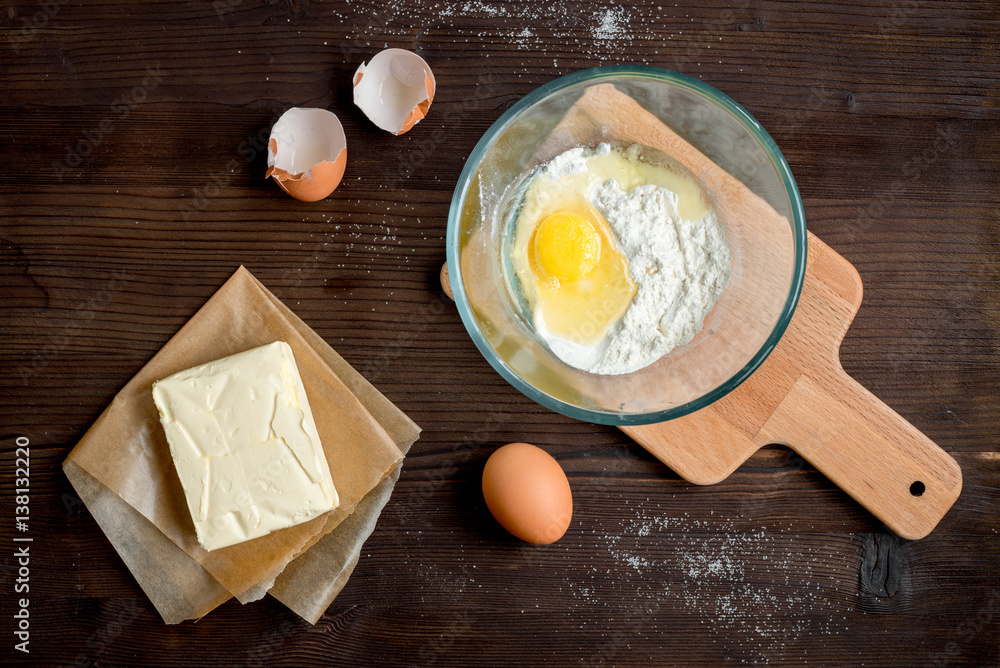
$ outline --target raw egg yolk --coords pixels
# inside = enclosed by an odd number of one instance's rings
[[[588,203],[564,199],[560,205],[549,210],[536,225],[529,246],[529,260],[537,297],[534,307],[536,316],[541,316],[545,327],[552,335],[582,345],[594,345],[605,337],[610,328],[624,313],[637,290],[630,277],[627,260],[617,248],[611,231],[604,219]]]
[[[561,280],[572,281],[581,279],[594,270],[599,260],[601,249],[601,240],[599,234],[588,220],[576,214],[567,212],[559,212],[549,216],[540,223],[535,233],[534,248],[538,262],[544,272]]]

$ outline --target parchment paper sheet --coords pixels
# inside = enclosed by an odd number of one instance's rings
[[[303,560],[297,576],[282,578],[279,595],[285,604],[314,623],[342,587],[391,490],[404,453],[419,435],[419,428],[384,397],[260,283],[242,266],[137,375],[125,386],[64,462],[64,471],[167,624],[200,617],[234,594],[244,602],[261,597],[295,556]],[[286,340],[293,350],[341,500],[341,507],[309,522],[243,544],[208,552],[199,547],[150,392],[152,382],[183,369],[276,340]],[[360,513],[356,521],[337,529],[354,510]],[[371,492],[371,500],[360,503]]]

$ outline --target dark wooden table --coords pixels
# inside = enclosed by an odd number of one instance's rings
[[[38,666],[583,665],[789,664],[871,666],[994,666],[1000,664],[1000,285],[1000,7],[994,2],[643,2],[618,8],[598,2],[473,0],[94,2],[75,0],[3,0],[0,28],[0,235],[2,242],[0,525],[0,657]],[[705,488],[687,484],[613,428],[578,422],[543,409],[507,385],[477,353],[451,303],[442,307],[438,282],[450,196],[466,156],[491,123],[519,97],[562,74],[616,62],[656,65],[696,76],[741,102],[775,137],[799,182],[810,229],[855,264],[865,283],[865,301],[841,351],[844,368],[956,458],[965,473],[963,495],[935,531],[920,542],[901,541],[809,466],[779,446],[767,447],[723,483]],[[425,430],[349,584],[314,628],[270,598],[246,606],[230,601],[199,622],[166,627],[64,478],[59,463],[113,396],[242,262]],[[563,540],[550,547],[527,547],[504,533],[487,513],[477,484],[484,460],[497,445],[521,440],[537,443],[558,458],[570,477],[575,499],[574,524]],[[276,114],[291,106],[320,106],[337,112],[350,139],[349,163],[342,187],[319,204],[299,204],[263,178],[265,141]],[[374,128],[351,103],[350,80],[358,64],[386,46],[415,49],[432,64],[440,87],[426,121],[398,139]],[[15,652],[15,453],[16,438],[31,442],[30,655]]]

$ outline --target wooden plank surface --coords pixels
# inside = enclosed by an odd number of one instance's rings
[[[994,2],[638,2],[627,6],[560,0],[549,3],[447,0],[146,3],[6,0],[0,13],[0,310],[0,543],[1,661],[40,666],[675,665],[766,664],[900,666],[991,666],[1000,664],[1000,286],[1000,8]],[[436,283],[451,192],[469,150],[495,119],[520,96],[563,73],[616,62],[679,69],[725,91],[758,118],[783,149],[802,191],[809,229],[853,263],[865,283],[865,299],[840,351],[845,370],[949,453],[964,470],[963,494],[935,531],[920,541],[899,540],[800,458],[777,446],[762,449],[722,484],[702,488],[684,482],[614,428],[585,424],[546,411],[511,389],[480,357]],[[231,601],[196,624],[165,627],[60,472],[63,457],[119,389],[242,262],[425,430],[409,456],[402,478],[348,585],[314,628],[270,598],[244,607]],[[567,537],[552,547],[529,547],[504,534],[488,514],[477,487],[482,465],[495,446],[522,439],[543,446],[564,465],[574,492],[575,518]],[[277,113],[294,105],[330,107],[343,121],[350,148],[345,181],[330,199],[306,206],[262,180],[264,138]],[[360,62],[386,46],[415,49],[433,65],[439,89],[427,118],[403,138],[378,132],[350,104],[350,76]],[[14,534],[33,537],[30,570],[31,655],[14,652]],[[26,535],[14,531],[15,438],[31,440],[31,523]]]

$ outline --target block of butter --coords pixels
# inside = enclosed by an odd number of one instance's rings
[[[291,348],[286,342],[279,341],[174,374],[153,384],[152,392],[200,544],[208,551],[226,547],[304,522],[337,507],[339,500]]]

